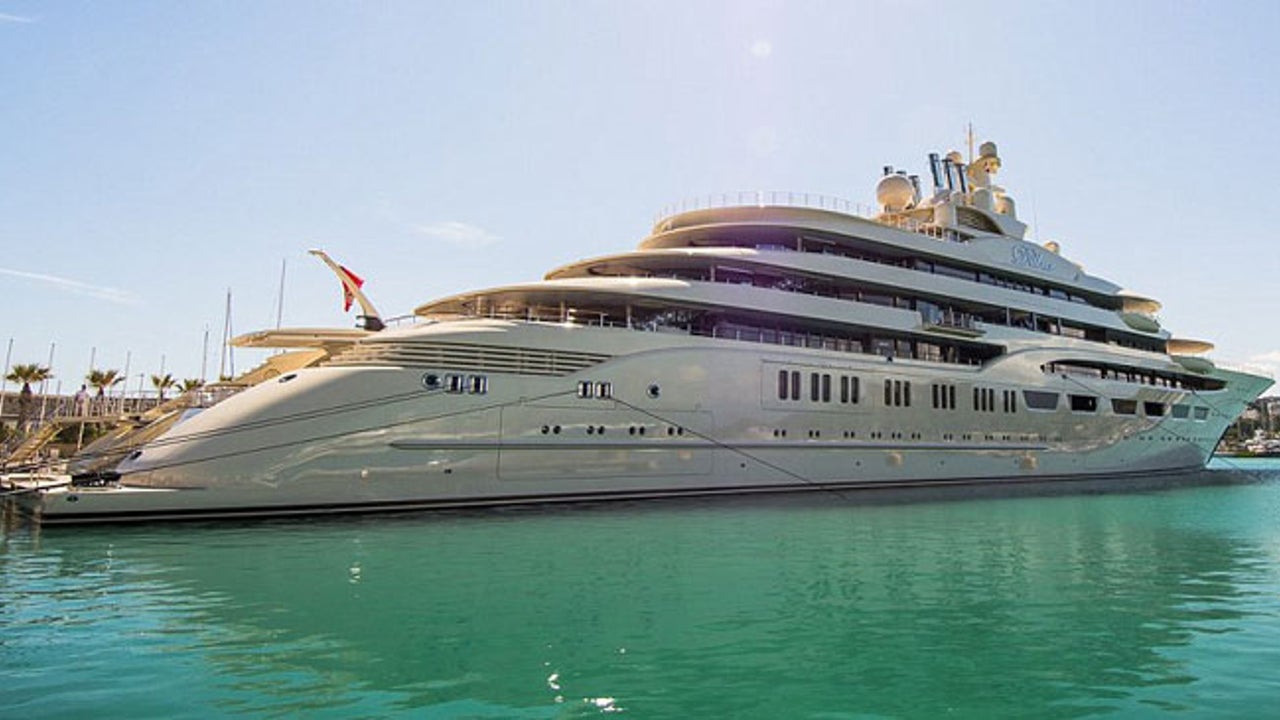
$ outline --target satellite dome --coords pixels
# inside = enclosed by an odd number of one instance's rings
[[[914,187],[909,178],[902,175],[893,174],[884,176],[877,184],[876,193],[877,201],[882,207],[885,212],[898,212],[906,209],[912,205],[916,200]]]

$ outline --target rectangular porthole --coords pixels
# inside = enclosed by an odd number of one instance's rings
[[[1132,415],[1136,414],[1137,408],[1137,401],[1133,400],[1117,399],[1112,399],[1111,402],[1114,414],[1128,415]]]
[[[1057,409],[1060,396],[1058,393],[1042,391],[1024,390],[1023,397],[1025,404],[1028,409],[1042,411],[1052,411]]]
[[[1074,412],[1085,412],[1092,413],[1097,411],[1097,402],[1098,398],[1096,396],[1078,395],[1069,395],[1070,408]]]
[[[446,391],[450,393],[461,393],[465,391],[466,387],[465,376],[458,374],[447,374],[445,380]]]

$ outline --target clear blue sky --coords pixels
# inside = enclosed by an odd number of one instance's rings
[[[131,387],[161,365],[180,378],[199,376],[204,329],[220,339],[226,289],[233,289],[236,332],[274,326],[280,262],[288,260],[284,325],[348,325],[335,279],[305,251],[321,246],[367,279],[366,289],[385,315],[405,314],[422,301],[466,289],[533,279],[565,261],[633,248],[663,204],[696,194],[762,188],[818,192],[868,203],[884,163],[926,173],[925,152],[962,147],[966,122],[999,144],[1005,165],[1000,177],[1038,240],[1058,240],[1065,254],[1096,274],[1163,301],[1162,321],[1175,335],[1213,340],[1216,359],[1280,368],[1280,325],[1275,321],[1280,265],[1274,230],[1280,163],[1280,66],[1274,60],[1280,5],[1275,2],[434,2],[0,2],[0,353],[12,337],[15,362],[44,362],[56,342],[54,370],[66,390],[79,384],[95,347],[98,367],[121,368],[132,350]],[[261,356],[238,353],[238,370]]]

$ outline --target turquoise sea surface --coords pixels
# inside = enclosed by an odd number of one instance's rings
[[[618,713],[645,718],[1280,717],[1280,462],[1232,459],[1180,481],[910,492],[808,493],[803,495],[251,523],[39,528],[10,520],[0,550],[0,718],[577,718]]]

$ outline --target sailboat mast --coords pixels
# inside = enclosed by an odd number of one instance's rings
[[[278,295],[276,323],[276,329],[280,329],[282,322],[286,268],[287,258],[282,258]]]
[[[0,374],[0,419],[2,419],[5,396],[7,392],[7,377],[10,370],[10,365],[14,340],[12,337],[8,341],[8,349],[7,349],[3,376]]]
[[[227,289],[224,319],[224,328],[219,373],[219,379],[229,377],[228,370],[230,371],[230,376],[234,376],[235,371],[234,362],[234,350],[230,344],[232,336],[232,297],[231,288]]]

